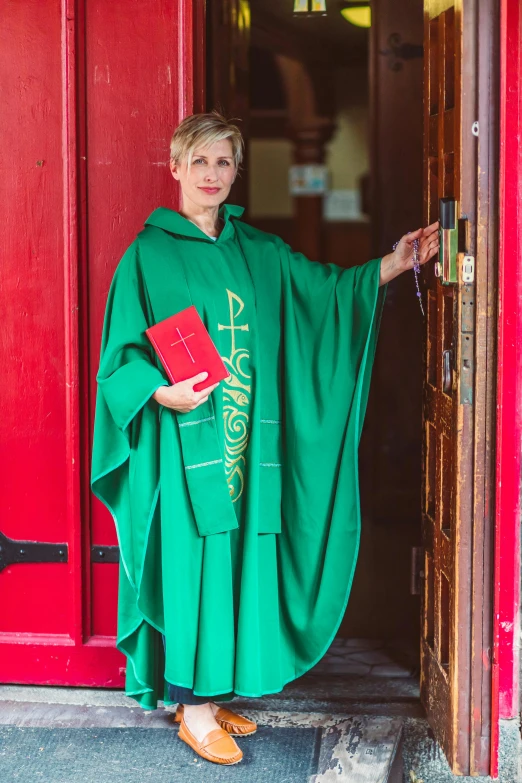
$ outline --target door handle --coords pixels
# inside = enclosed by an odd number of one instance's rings
[[[453,352],[451,349],[443,350],[443,355],[442,372],[443,376],[442,383],[444,393],[449,394],[452,392],[453,383],[452,370],[452,364]]]
[[[458,282],[457,265],[458,237],[457,201],[453,198],[441,198],[439,201],[439,255],[438,259],[441,282],[445,285]]]

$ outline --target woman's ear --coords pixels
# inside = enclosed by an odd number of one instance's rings
[[[179,167],[175,160],[172,157],[169,162],[169,167],[172,175],[175,179],[179,181],[180,177],[179,172]]]

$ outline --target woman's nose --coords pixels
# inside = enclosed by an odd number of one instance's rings
[[[205,178],[208,181],[214,181],[218,179],[217,168],[209,166],[206,173]]]

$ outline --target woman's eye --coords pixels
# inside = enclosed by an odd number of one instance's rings
[[[197,159],[193,159],[192,163],[195,165],[196,164],[204,164],[206,163],[205,159],[201,158],[195,158]],[[231,164],[228,160],[220,160],[219,162],[218,160],[218,165],[227,167]]]

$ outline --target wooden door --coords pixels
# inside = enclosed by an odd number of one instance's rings
[[[429,720],[456,774],[488,775],[490,748],[492,604],[492,454],[494,407],[494,367],[496,192],[496,114],[498,54],[495,47],[497,16],[490,0],[425,0],[424,164],[425,170],[425,224],[441,216],[440,199],[456,199],[455,247],[457,260],[454,269],[447,262],[443,278],[428,273],[426,364],[424,384],[424,458],[423,539],[425,551],[421,691]]]
[[[185,114],[203,108],[203,0],[143,0],[130,6],[121,0],[27,0],[4,4],[0,37],[0,70],[2,106],[0,201],[3,210],[1,305],[0,463],[2,476],[0,499],[0,681],[70,685],[122,686],[125,659],[115,648],[118,558],[113,520],[97,500],[90,504],[89,481],[93,404],[103,313],[113,271],[124,250],[152,210],[159,205],[176,206],[174,183],[167,169],[171,131]]]

